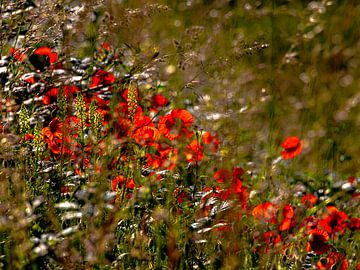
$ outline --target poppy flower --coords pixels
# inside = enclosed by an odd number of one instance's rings
[[[337,232],[344,233],[344,230],[347,226],[347,220],[348,218],[345,212],[340,211],[335,207],[331,206],[327,206],[328,214],[322,219],[318,221],[318,225],[324,229],[329,233],[332,234]]]
[[[122,187],[125,183],[125,187],[129,189],[133,189],[137,186],[132,178],[128,179],[122,175],[117,175],[112,181],[112,191],[116,191],[118,188],[122,188]]]
[[[220,140],[218,136],[216,135],[213,136],[210,132],[204,132],[202,135],[202,139],[204,144],[207,145],[210,152],[215,153],[219,150],[220,142]]]
[[[194,140],[190,142],[190,144],[186,147],[185,151],[185,155],[186,161],[190,163],[193,162],[198,162],[202,160],[204,156],[203,152],[203,148],[201,144],[196,140]]]
[[[360,218],[350,218],[349,222],[348,223],[348,227],[351,231],[355,231],[360,229]]]
[[[136,130],[133,136],[136,142],[140,145],[145,145],[150,146],[154,145],[157,140],[159,139],[160,135],[160,134],[156,128],[151,126],[145,126]]]
[[[57,53],[52,51],[52,49],[48,47],[38,47],[29,58],[30,63],[38,70],[43,71],[47,67],[48,67],[57,61]]]
[[[187,110],[181,109],[173,109],[170,114],[163,116],[161,116],[159,120],[158,127],[159,132],[169,139],[172,140],[179,138],[180,136],[184,134],[186,135],[190,135],[188,128],[192,125],[193,121],[193,116]]]
[[[62,123],[56,116],[49,124],[49,126],[42,129],[42,133],[45,139],[52,141],[55,137],[62,139]]]
[[[310,237],[309,239],[307,251],[313,250],[316,254],[322,254],[326,253],[330,250],[331,246],[330,245],[326,243],[329,239],[329,237],[328,233],[324,230],[318,229],[314,229],[309,232]]]
[[[18,62],[22,62],[25,61],[26,57],[27,56],[19,51],[19,50],[12,47],[9,52],[15,60],[20,61]]]
[[[290,205],[286,205],[282,210],[283,219],[280,225],[279,226],[279,230],[282,231],[288,230],[293,226],[294,220],[294,210],[292,206]]]
[[[309,208],[313,207],[316,203],[317,201],[317,197],[313,194],[309,193],[311,194],[305,194],[301,199],[301,203],[305,205],[305,206]]]
[[[265,202],[261,204],[260,204],[253,209],[252,214],[257,220],[264,222],[269,222],[273,224],[274,224],[277,222],[276,218],[277,206],[274,204],[270,202]]]
[[[103,41],[101,48],[100,46],[99,50],[102,49],[107,50],[105,51],[110,51],[110,47],[109,43],[105,41],[104,43]]]
[[[267,253],[271,250],[270,249],[276,246],[280,243],[281,243],[281,237],[277,232],[273,231],[268,231],[263,234],[263,237],[266,244],[266,247],[264,252]]]
[[[92,81],[90,85],[89,86],[90,89],[98,87],[111,85],[111,84],[115,82],[115,76],[111,73],[104,70],[98,70],[92,77]]]
[[[282,155],[284,159],[288,159],[293,158],[297,156],[301,153],[303,146],[303,141],[299,139],[299,138],[295,136],[291,136],[291,137],[286,138],[284,142],[280,145],[284,148],[284,152],[283,150]]]
[[[150,110],[157,112],[158,111],[162,108],[168,105],[169,102],[167,98],[162,95],[158,94],[157,94],[152,97],[152,101]]]
[[[147,160],[147,166],[152,168],[156,170],[157,169],[161,169],[172,170],[175,168],[177,159],[178,157],[178,153],[177,149],[172,147],[165,144],[160,144],[156,146],[156,150],[155,154],[146,154]]]
[[[330,252],[327,256],[326,258],[319,260],[316,264],[317,269],[324,270],[329,270],[333,269],[334,265],[338,264],[340,266],[339,267],[335,269],[344,270],[348,269],[349,266],[348,261],[343,255],[337,252]]]
[[[219,169],[219,170],[215,172],[214,176],[213,176],[215,181],[219,183],[222,183],[226,182],[231,179],[231,172],[229,170],[222,168]]]

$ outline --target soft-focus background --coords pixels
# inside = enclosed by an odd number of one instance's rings
[[[0,218],[0,258],[2,263],[18,268],[39,269],[43,266],[60,265],[80,270],[88,262],[88,266],[123,263],[123,269],[162,269],[179,264],[182,268],[212,264],[213,269],[239,269],[241,264],[261,268],[280,266],[289,256],[298,266],[305,261],[307,238],[303,236],[303,220],[314,214],[322,217],[327,201],[348,212],[349,218],[357,217],[358,202],[354,196],[359,169],[360,145],[360,6],[355,0],[343,1],[245,1],[241,0],[133,1],[110,0],[106,1],[33,0],[15,1],[0,0],[0,53],[4,58],[0,68],[1,127]],[[48,151],[44,151],[45,159],[38,163],[32,159],[31,144],[20,140],[16,120],[21,119],[19,99],[12,83],[24,82],[23,73],[37,72],[30,63],[25,64],[6,58],[12,46],[28,56],[41,45],[55,49],[60,63],[64,61],[64,70],[73,72],[69,59],[91,57],[80,80],[85,93],[95,70],[102,68],[114,73],[115,103],[131,78],[138,86],[142,104],[149,104],[154,93],[160,93],[170,100],[170,106],[164,114],[175,108],[185,108],[195,116],[194,131],[210,131],[221,139],[220,151],[209,156],[198,166],[179,158],[176,170],[162,173],[162,182],[143,174],[144,151],[134,144],[117,146],[108,139],[109,149],[116,148],[117,162],[124,162],[122,150],[134,160],[134,179],[142,185],[128,201],[123,197],[124,204],[111,204],[106,195],[116,174],[124,173],[121,166],[114,171],[110,166],[100,173],[93,167],[83,174],[75,175],[72,180],[81,182],[64,191],[61,185],[67,181],[66,170],[73,170],[71,162],[66,165]],[[278,232],[278,223],[264,225],[253,218],[251,211],[265,201],[274,203],[281,221],[285,204],[294,205],[296,220],[291,230],[279,232],[283,240],[282,246],[288,253],[258,253],[261,241],[274,244],[275,237],[259,240],[263,232]],[[221,192],[233,184],[231,180],[220,188],[214,184],[214,173],[221,168],[229,169],[229,180],[234,166],[244,168],[244,176],[240,174],[245,196],[239,200],[246,203],[249,195],[247,209]],[[339,238],[339,249],[354,265],[359,246],[359,235],[347,229],[346,234]],[[281,159],[281,144],[288,136],[298,136],[305,144],[300,155],[290,160]],[[107,42],[117,57],[116,64],[100,62],[103,42]],[[214,195],[211,212],[195,194],[206,186]],[[308,193],[314,194],[316,206],[308,211],[298,198]],[[47,79],[48,87],[52,86],[52,72],[38,72]],[[108,154],[101,157],[108,166],[114,157]],[[211,234],[202,234],[203,225]],[[42,107],[29,105],[34,111]],[[67,210],[75,212],[65,218]],[[3,91],[7,82],[9,91]],[[48,170],[38,171],[48,165]],[[179,142],[179,149],[186,149]],[[24,89],[31,89],[28,83]]]

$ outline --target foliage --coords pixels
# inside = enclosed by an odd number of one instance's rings
[[[1,5],[0,76],[1,113],[0,154],[0,265],[5,269],[294,269],[359,269],[360,238],[358,151],[354,143],[358,136],[359,70],[359,5],[354,1],[327,2],[323,1],[131,1],[3,1]]]

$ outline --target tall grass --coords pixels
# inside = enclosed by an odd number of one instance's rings
[[[0,120],[0,266],[6,269],[359,269],[359,149],[357,141],[359,130],[359,5],[354,1],[95,1],[2,1],[0,12],[0,93],[2,114]]]

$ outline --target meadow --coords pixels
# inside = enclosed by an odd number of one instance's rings
[[[90,1],[0,0],[0,255],[0,269],[283,269],[360,270],[360,139],[360,5],[355,1],[272,1],[218,0],[156,1],[96,0]]]

